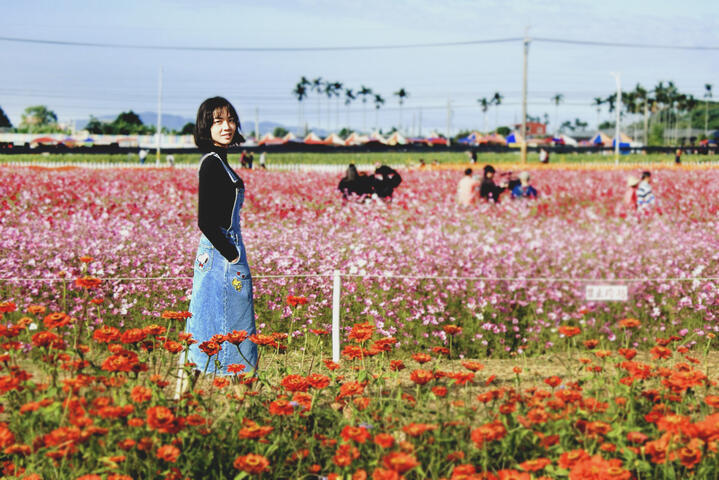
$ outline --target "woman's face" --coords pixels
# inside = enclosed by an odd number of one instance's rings
[[[213,122],[210,131],[213,144],[220,147],[226,147],[230,145],[237,129],[237,120],[231,116],[227,108],[218,108],[213,113]]]

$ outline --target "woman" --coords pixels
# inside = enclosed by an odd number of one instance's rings
[[[215,335],[225,335],[234,331],[245,331],[249,335],[255,334],[255,319],[252,292],[252,283],[240,226],[240,212],[244,199],[244,182],[229,165],[227,159],[227,147],[239,145],[244,139],[240,133],[240,122],[235,109],[227,100],[221,97],[213,97],[203,102],[198,110],[194,136],[196,144],[204,154],[200,162],[199,177],[198,225],[202,233],[194,264],[194,273],[192,293],[189,310],[192,315],[187,324],[186,330],[197,342],[190,347],[188,360],[194,363],[199,371],[214,372],[229,376],[228,365],[244,365],[244,372],[253,373],[257,367],[257,346],[249,340],[244,340],[237,346],[229,342],[223,343],[220,351],[212,359],[212,363],[208,363],[212,349],[201,346]],[[232,372],[242,367],[231,367]]]

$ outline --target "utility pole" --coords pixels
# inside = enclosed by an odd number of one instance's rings
[[[450,134],[451,124],[451,101],[449,98],[447,101],[447,119],[446,134],[447,144],[449,145]]]
[[[157,140],[156,157],[156,165],[159,165],[160,161],[161,140],[162,110],[162,67],[159,68],[158,87],[158,102],[156,142]]]
[[[256,143],[259,143],[260,137],[261,139],[259,128],[259,108],[255,106],[255,131]]]
[[[615,78],[617,87],[616,108],[615,135],[615,165],[618,165],[619,161],[620,129],[620,113],[622,104],[621,103],[621,82],[620,73],[611,72],[610,74]]]
[[[418,137],[422,137],[422,109],[420,106],[419,110],[418,117]]]
[[[527,162],[527,138],[526,134],[527,104],[527,94],[528,72],[528,56],[530,40],[528,34],[528,27],[525,27],[525,35],[523,45],[523,74],[522,97],[522,111],[521,136],[522,138],[520,155],[522,164]]]

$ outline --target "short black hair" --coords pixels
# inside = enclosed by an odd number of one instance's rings
[[[472,174],[472,170],[471,168],[467,168],[466,170],[465,168],[464,174],[466,175],[470,175]]]
[[[651,172],[649,171],[643,171],[641,177],[643,179],[652,177],[651,176]]]
[[[485,165],[485,166],[483,169],[485,176],[488,172],[489,173],[495,174],[495,170],[493,166],[488,164],[489,165]]]
[[[194,133],[194,139],[196,146],[206,153],[216,148],[212,140],[210,130],[214,120],[214,112],[218,109],[227,109],[229,115],[235,119],[237,127],[229,146],[238,146],[245,140],[240,132],[241,126],[239,117],[235,109],[227,99],[217,96],[205,100],[198,109]]]

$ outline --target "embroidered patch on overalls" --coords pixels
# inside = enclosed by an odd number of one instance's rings
[[[242,283],[240,279],[236,278],[234,278],[231,282],[236,291],[241,292],[242,288]]]
[[[209,254],[205,252],[197,257],[197,262],[200,269],[204,268],[205,265],[209,259]]]

